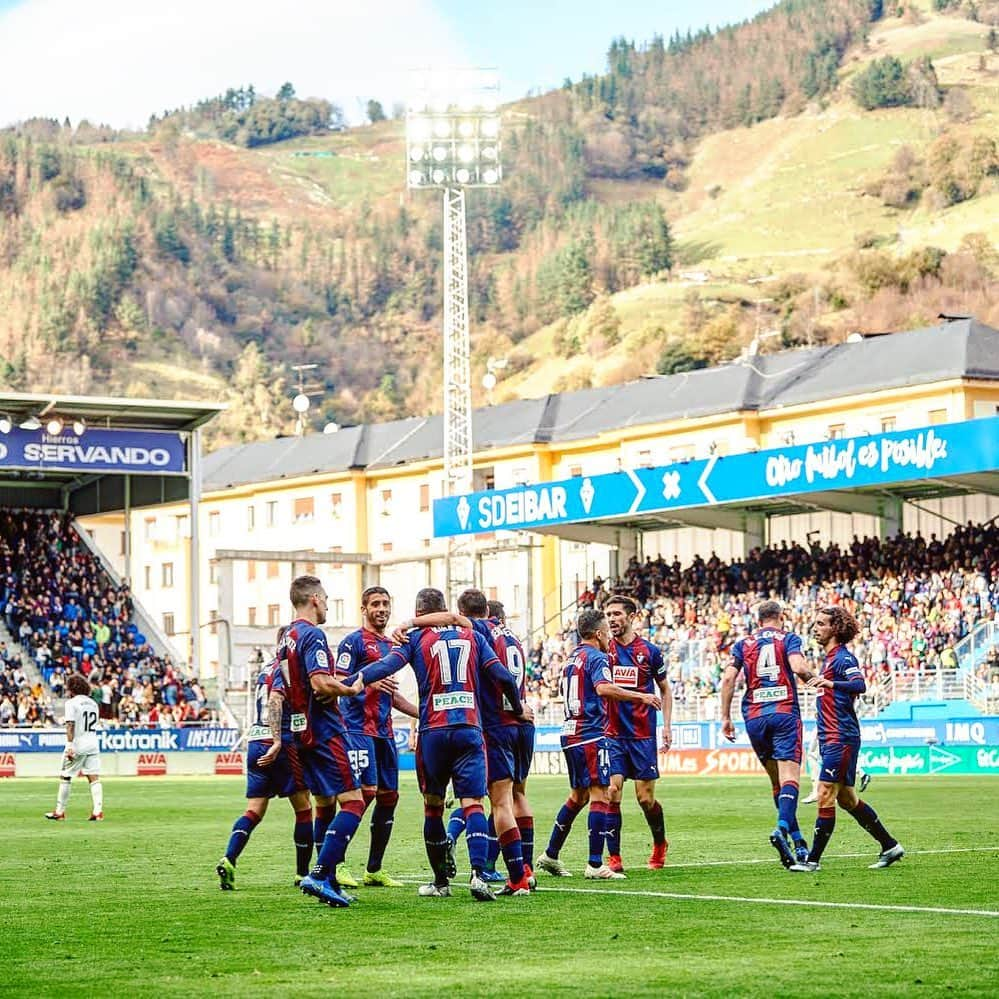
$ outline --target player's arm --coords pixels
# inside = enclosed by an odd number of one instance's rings
[[[605,699],[623,702],[641,703],[658,710],[662,707],[660,695],[636,691],[630,691],[607,680],[601,680],[595,684],[596,693]]]
[[[257,760],[257,766],[268,766],[276,760],[282,748],[282,718],[284,702],[283,691],[272,688],[267,701],[267,716],[272,742],[270,747]]]
[[[522,704],[519,693],[519,685],[516,679],[498,659],[490,645],[479,632],[473,631],[478,655],[479,669],[495,681],[501,689],[506,698],[513,716],[523,721],[533,721],[533,714],[529,708]]]
[[[410,618],[400,623],[393,632],[391,636],[393,642],[400,645],[405,642],[407,633],[415,628],[448,627],[460,627],[472,629],[473,627],[471,620],[459,614],[448,611],[437,611]]]
[[[833,680],[817,676],[807,685],[810,687],[840,690],[855,696],[866,692],[866,682],[856,659],[851,655],[848,659],[839,661],[835,664]]]
[[[74,759],[75,755],[74,738],[75,740],[75,721],[67,717],[66,722],[66,738],[65,755],[68,760]]]
[[[399,671],[411,662],[412,652],[412,645],[407,639],[404,643],[391,649],[388,654],[375,662],[365,666],[352,678],[347,678],[361,683],[362,687],[374,683]]]
[[[393,694],[392,703],[393,708],[401,713],[413,718],[419,718],[419,712],[418,707],[396,690]]]
[[[785,647],[788,658],[788,664],[793,673],[807,684],[815,677],[814,671],[808,666],[802,651],[802,643],[799,635],[791,633],[785,638]]]
[[[651,664],[655,681],[660,692],[663,720],[663,748],[667,750],[671,747],[671,727],[673,703],[672,689],[668,677],[668,669],[661,651],[658,647],[653,646]]]
[[[729,741],[735,741],[735,729],[731,717],[731,710],[735,687],[735,683],[741,667],[741,661],[734,657],[733,662],[728,665],[723,673],[720,691],[722,727],[722,735]]]
[[[320,700],[342,696],[351,697],[359,693],[364,687],[356,683],[348,685],[337,678],[331,669],[329,661],[329,652],[324,639],[309,641],[303,650],[303,656],[308,673],[311,688]]]

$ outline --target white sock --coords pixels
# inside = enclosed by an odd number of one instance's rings
[[[102,813],[103,807],[103,789],[100,780],[90,783],[90,788],[93,805],[93,814],[98,814]]]
[[[57,795],[56,814],[64,814],[70,794],[72,785],[70,780],[66,780],[60,779],[60,781]]]

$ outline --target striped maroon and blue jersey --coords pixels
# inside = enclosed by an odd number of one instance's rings
[[[623,645],[612,639],[608,657],[611,670],[612,680],[615,684],[631,691],[650,693],[655,693],[657,680],[666,680],[667,670],[661,650],[641,637],[635,636],[630,644]],[[606,701],[608,719],[606,733],[609,737],[642,739],[656,736],[656,711],[648,705],[634,702]]]
[[[392,719],[392,695],[367,687],[359,696],[342,699],[341,708],[347,732],[381,738],[394,739]],[[376,662],[387,654],[393,645],[387,636],[361,628],[344,637],[338,648],[336,670],[339,679],[355,673],[364,666]]]
[[[607,719],[606,702],[596,691],[599,684],[612,682],[612,675],[607,654],[592,646],[583,644],[578,646],[564,666],[561,681],[561,694],[564,704],[565,718],[561,734],[561,746],[565,748],[595,741],[605,736]]]
[[[789,659],[792,654],[801,654],[802,644],[798,635],[777,629],[765,628],[737,641],[732,650],[732,665],[745,673],[746,691],[742,704],[743,717],[749,719],[776,714],[799,714],[796,678],[789,665]]]
[[[247,740],[271,742],[268,714],[268,703],[272,689],[285,693],[283,678],[278,659],[275,659],[261,668],[255,683],[253,720]],[[283,703],[281,730],[283,740],[290,737],[290,717],[286,696]]]
[[[491,619],[472,619],[474,630],[483,637],[516,682],[521,700],[525,699],[526,673],[524,652],[520,642],[504,623]],[[483,727],[487,729],[498,726],[527,724],[515,716],[509,701],[500,684],[491,675],[483,675],[479,693],[479,702]]]
[[[820,746],[830,743],[859,743],[861,738],[860,727],[855,709],[855,699],[866,690],[866,683],[856,657],[844,646],[840,645],[825,657],[821,675],[825,679],[833,681],[834,688],[821,688],[817,690],[817,730]]]
[[[303,620],[296,620],[289,627],[279,645],[278,656],[285,675],[291,730],[299,743],[308,746],[345,736],[343,721],[335,699],[329,703],[322,703],[313,693],[310,676],[323,674],[332,675],[334,667],[326,636],[319,627]]]
[[[411,664],[416,677],[419,693],[420,731],[463,726],[482,727],[478,703],[478,693],[482,677],[490,673],[513,685],[513,679],[497,659],[494,652],[480,634],[468,629],[448,626],[411,630],[403,644],[392,648],[386,656],[363,670],[365,684],[372,683]]]

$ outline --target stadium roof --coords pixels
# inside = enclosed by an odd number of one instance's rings
[[[124,428],[137,430],[190,431],[204,425],[227,407],[223,404],[195,401],[155,400],[116,397],[64,396],[42,393],[24,393],[0,392],[0,412],[22,419],[32,416],[42,417],[51,414],[70,419],[81,417],[93,428]]]
[[[645,378],[620,385],[558,394],[478,409],[473,413],[473,437],[477,451],[529,443],[557,443],[584,439],[621,428],[742,411],[764,410],[953,379],[999,380],[999,331],[969,317],[907,332],[863,338],[858,341],[753,356],[720,366],[676,375]],[[227,447],[203,459],[203,488],[208,489],[359,468],[384,468],[443,456],[442,416],[437,415],[341,429],[337,434],[282,438]]]

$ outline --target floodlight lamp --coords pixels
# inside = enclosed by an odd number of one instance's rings
[[[491,145],[483,146],[481,150],[481,157],[485,160],[495,161],[498,157],[498,152],[496,147]]]
[[[488,168],[482,172],[481,178],[484,183],[489,184],[494,184],[498,182],[499,178],[499,174],[497,170],[493,168]]]
[[[435,146],[432,151],[433,157],[436,162],[442,162],[448,157],[448,149],[443,146]]]
[[[412,162],[420,162],[424,156],[424,150],[422,146],[414,145],[410,147],[409,155]]]
[[[464,138],[470,138],[474,135],[475,129],[474,123],[468,120],[464,120],[459,123],[458,129],[460,136]]]
[[[296,413],[303,414],[307,412],[310,407],[310,401],[307,395],[303,393],[299,393],[294,398],[292,402],[293,408]]]
[[[5,435],[10,433],[13,425],[11,418],[8,414],[5,413],[0,416],[0,433]]]
[[[460,184],[468,184],[471,179],[471,174],[469,170],[464,168],[459,168],[455,174],[456,181]]]
[[[423,184],[425,180],[425,176],[422,171],[414,170],[409,173],[409,180],[411,185],[416,186]]]
[[[42,425],[37,416],[32,415],[28,417],[23,421],[19,425],[21,429],[32,431],[40,429]]]
[[[439,184],[443,182],[446,176],[444,171],[440,169],[434,169],[432,175],[432,179],[435,184]]]
[[[327,435],[337,433],[341,427],[335,422],[328,422],[323,429],[323,433]]]
[[[495,387],[497,383],[497,378],[492,372],[488,372],[483,376],[482,385],[486,390],[491,392]]]
[[[433,133],[436,138],[448,138],[452,133],[451,122],[446,119],[439,119],[434,122],[433,129]]]
[[[56,436],[61,435],[63,428],[63,423],[62,419],[56,416],[53,416],[48,419],[45,426],[46,431],[49,435]]]
[[[75,436],[82,436],[86,429],[86,424],[84,418],[78,417],[72,421],[72,428]]]
[[[457,148],[457,155],[459,160],[464,163],[471,163],[475,157],[475,150],[471,145],[463,144]]]

